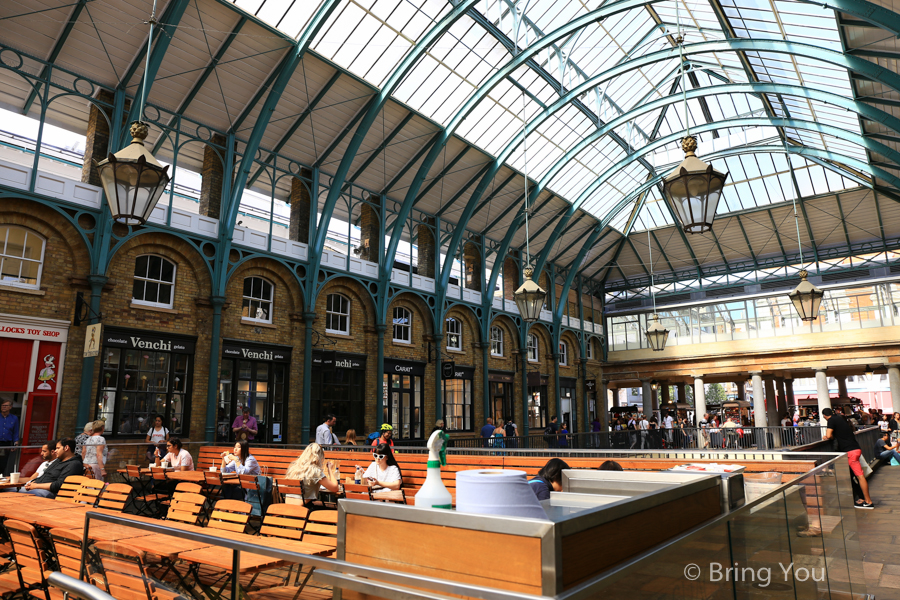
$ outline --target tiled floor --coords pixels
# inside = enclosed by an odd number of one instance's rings
[[[868,593],[872,595],[878,600],[900,600],[900,467],[883,466],[869,479],[870,493],[876,506],[875,510],[857,510],[858,537],[863,556]]]

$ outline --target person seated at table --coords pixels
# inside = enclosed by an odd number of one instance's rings
[[[306,506],[318,499],[320,487],[324,487],[328,491],[335,493],[339,492],[339,479],[335,477],[333,463],[325,460],[324,449],[318,444],[313,442],[308,445],[300,456],[291,463],[287,469],[285,477],[288,479],[299,480],[303,491],[302,498],[298,498],[297,494],[286,494],[286,499],[301,500]]]
[[[161,466],[161,461],[164,460],[168,462],[168,466],[180,471],[194,471],[194,465],[192,457],[188,451],[184,449],[180,438],[171,438],[166,445],[168,452],[161,460],[159,448],[155,452],[155,466]]]
[[[900,452],[898,452],[898,448],[900,448],[900,442],[890,443],[891,434],[890,430],[880,432],[880,437],[876,440],[874,449],[875,455],[880,459],[890,463],[891,459],[894,459],[900,463]]]
[[[389,445],[385,443],[380,443],[374,449],[373,454],[374,460],[368,467],[363,476],[368,486],[374,490],[382,489],[399,490],[402,485],[402,474],[398,464]]]
[[[248,441],[240,440],[235,443],[232,453],[226,451],[222,453],[221,471],[224,473],[235,473],[239,475],[259,475],[261,471],[258,462],[250,453],[250,445]]]
[[[84,465],[81,456],[75,453],[76,443],[74,439],[62,439],[56,443],[56,460],[48,466],[41,476],[29,482],[18,491],[48,498],[55,498],[66,478],[73,475],[84,475]]]
[[[624,468],[620,464],[612,460],[608,460],[601,464],[598,470],[603,471],[624,471]]]
[[[555,491],[559,492],[562,491],[562,471],[570,468],[567,463],[558,458],[552,458],[539,471],[536,478],[529,481],[532,490],[535,494],[538,500],[546,500],[550,499],[550,492]]]
[[[41,446],[40,454],[28,461],[25,465],[21,467],[20,472],[23,474],[23,478],[19,481],[23,484],[38,478],[42,475],[46,469],[55,459],[55,442],[50,442]],[[27,479],[23,479],[25,473],[32,473]]]

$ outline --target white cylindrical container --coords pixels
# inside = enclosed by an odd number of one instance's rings
[[[527,481],[525,472],[514,470],[470,470],[458,472],[456,478],[456,507],[458,512],[524,517],[528,518],[547,519],[547,515]]]
[[[443,483],[441,476],[441,465],[440,454],[448,436],[441,431],[434,431],[427,444],[429,451],[426,480],[415,496],[415,507],[452,509],[452,497]]]

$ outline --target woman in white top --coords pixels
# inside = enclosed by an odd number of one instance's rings
[[[94,473],[94,479],[104,480],[106,474],[105,469],[105,465],[108,454],[108,449],[105,438],[102,435],[106,424],[101,419],[93,422],[91,435],[85,441],[82,448],[82,456],[84,465],[90,465]]]
[[[192,457],[188,451],[183,449],[182,441],[178,438],[173,438],[167,442],[168,453],[161,459],[158,447],[155,452],[155,466],[161,466],[161,460],[168,461],[169,466],[181,471],[194,471],[194,466]]]
[[[148,460],[154,460],[155,450],[160,447],[165,442],[169,440],[169,430],[163,426],[163,418],[160,416],[156,416],[153,421],[153,424],[147,432],[146,441],[147,443],[152,444],[147,448]]]
[[[377,489],[384,489],[399,490],[402,484],[402,474],[398,464],[388,444],[381,443],[376,446],[373,452],[374,461],[370,465],[363,476],[370,488]]]
[[[333,475],[334,468],[331,461],[325,462],[324,457],[324,451],[320,445],[313,442],[308,445],[300,456],[290,464],[286,472],[286,479],[300,480],[303,493],[302,500],[304,504],[317,500],[320,486],[331,492],[339,492],[339,481]],[[286,494],[287,498],[297,499],[296,494]]]

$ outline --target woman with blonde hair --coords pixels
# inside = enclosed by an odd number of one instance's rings
[[[309,444],[300,456],[288,466],[286,473],[286,479],[300,480],[303,493],[301,499],[305,506],[317,500],[320,486],[331,492],[335,493],[339,491],[339,480],[333,477],[333,465],[331,461],[325,461],[324,451],[320,445],[314,442]],[[293,494],[286,494],[287,498],[299,499]]]

